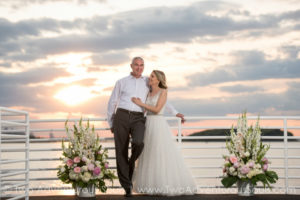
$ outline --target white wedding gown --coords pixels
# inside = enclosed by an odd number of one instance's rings
[[[134,172],[132,182],[133,180],[133,192],[142,193],[153,195],[165,195],[169,196],[178,195],[190,195],[195,193],[197,189],[195,182],[189,170],[185,165],[184,160],[175,142],[172,137],[172,133],[166,120],[162,114],[164,111],[164,106],[158,115],[148,111],[147,115],[144,142],[144,148],[142,153],[137,161],[137,165]],[[155,106],[161,92],[147,99],[146,104]]]

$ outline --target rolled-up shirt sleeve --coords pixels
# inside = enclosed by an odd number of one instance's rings
[[[107,114],[107,120],[110,127],[111,129],[113,126],[113,116],[115,113],[116,108],[118,104],[120,97],[120,93],[121,89],[120,86],[120,81],[117,81],[111,95],[108,103]]]
[[[168,113],[172,115],[175,115],[179,113],[167,100],[165,107],[165,111]]]

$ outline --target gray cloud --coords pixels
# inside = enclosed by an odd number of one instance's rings
[[[42,68],[36,68],[23,72],[17,73],[13,73],[5,74],[0,72],[0,86],[1,84],[3,90],[3,86],[14,85],[26,85],[31,83],[35,83],[51,81],[55,79],[56,78],[64,76],[70,76],[70,73],[66,72],[64,69],[60,69],[53,67],[44,67]]]
[[[239,113],[246,109],[249,112],[258,114],[263,115],[274,115],[274,113],[281,115],[300,115],[300,103],[299,105],[300,97],[299,82],[293,85],[285,92],[278,94],[270,94],[261,92],[257,92],[248,94],[242,94],[237,96],[229,97],[225,97],[206,99],[170,99],[170,102],[181,112],[182,112],[188,116],[193,115],[225,115],[231,113]]]
[[[109,52],[107,53],[103,53],[95,54],[92,56],[93,64],[98,65],[116,65],[121,64],[125,62],[127,62],[127,64],[130,60],[130,58],[127,53],[119,52]]]
[[[92,1],[95,2],[103,3],[107,1],[105,0],[88,0],[90,1],[82,0],[10,0],[8,1],[1,1],[0,4],[1,6],[5,6],[10,7],[14,9],[20,9],[27,6],[37,4],[57,3],[65,2],[79,4],[83,5],[85,4],[89,4],[87,3]]]
[[[1,34],[0,41],[13,40],[15,40],[21,37],[28,36],[39,36],[41,33],[43,31],[60,32],[61,30],[79,26],[76,22],[80,21],[79,20],[72,22],[66,21],[62,21],[46,18],[25,20],[17,22],[11,22],[4,18],[0,18],[0,26]]]
[[[263,91],[263,88],[255,86],[247,86],[239,84],[231,86],[223,86],[219,88],[222,92],[223,91],[231,93],[243,93],[256,92]]]
[[[236,59],[235,63],[231,65],[222,66],[217,68],[210,72],[203,72],[194,74],[187,77],[190,86],[203,86],[211,84],[243,80],[258,80],[272,78],[300,78],[300,60],[296,58],[291,59],[279,60],[266,60],[262,52],[254,51],[235,52]]]
[[[288,57],[292,59],[297,58],[298,54],[300,51],[300,46],[295,46],[292,45],[288,46],[284,46],[282,47],[282,51],[288,55]]]
[[[298,11],[284,13],[278,16],[268,15],[263,15],[242,21],[236,21],[225,15],[221,17],[212,16],[206,13],[203,9],[211,10],[213,5],[221,7],[232,6],[231,13],[235,10],[238,15],[249,16],[249,12],[245,11],[240,11],[231,4],[217,3],[212,4],[207,2],[194,4],[186,7],[161,7],[144,9],[125,12],[103,17],[97,16],[90,19],[77,19],[73,21],[62,21],[50,19],[30,20],[26,20],[15,23],[10,22],[5,19],[0,20],[0,30],[5,30],[0,39],[4,45],[11,47],[7,49],[0,49],[0,58],[7,60],[33,60],[51,54],[56,54],[70,52],[78,52],[87,51],[96,53],[110,51],[146,46],[153,43],[176,42],[190,42],[193,38],[207,36],[216,37],[225,36],[234,31],[242,31],[246,30],[249,32],[253,31],[257,34],[261,34],[267,29],[271,29],[278,30],[280,21],[288,19],[293,19],[298,16]],[[60,35],[50,38],[41,36],[42,31],[50,31],[59,33],[64,29],[73,29],[84,30],[87,34],[80,35],[76,34],[64,35]]]

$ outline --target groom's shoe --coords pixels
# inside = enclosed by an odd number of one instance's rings
[[[125,188],[125,192],[126,192],[124,196],[127,197],[132,197],[132,187],[128,187],[130,188]]]

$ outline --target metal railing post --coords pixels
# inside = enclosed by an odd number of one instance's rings
[[[287,129],[287,119],[285,116],[284,121],[284,160],[285,176],[285,194],[288,194],[289,185],[288,184],[289,179],[288,168],[288,146]]]
[[[26,146],[25,144],[26,150],[25,160],[26,159],[25,169],[27,173],[25,175],[25,180],[26,178],[25,182],[26,184],[25,188],[26,188],[25,190],[26,198],[24,199],[29,200],[29,185],[30,187],[29,178],[30,169],[29,156],[29,145],[30,131],[29,116],[27,113],[25,116],[25,121],[26,125],[25,129],[26,133]]]
[[[181,118],[179,118],[177,119],[178,127],[178,142],[181,148],[182,140],[182,131],[181,122]]]
[[[2,145],[1,141],[2,143],[1,137],[2,139],[1,133],[2,135],[2,110],[0,107],[0,145],[1,143],[0,148],[0,161],[1,163],[2,157]],[[2,177],[0,177],[0,188],[2,188]],[[0,164],[0,172],[2,172],[2,165]],[[2,191],[0,191],[0,200],[2,196]]]

